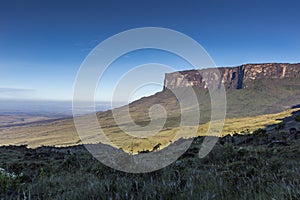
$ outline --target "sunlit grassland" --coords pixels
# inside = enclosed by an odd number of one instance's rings
[[[0,142],[2,145],[9,144],[27,144],[31,147],[37,147],[42,145],[55,146],[64,146],[80,144],[82,139],[87,143],[95,143],[100,142],[95,133],[97,130],[87,126],[87,133],[80,138],[77,134],[73,121],[71,119],[67,119],[47,124],[40,124],[27,126],[20,128],[13,127],[9,129],[1,130],[0,134],[1,136]],[[142,150],[151,150],[156,144],[161,143],[163,148],[171,143],[182,137],[183,138],[187,138],[199,136],[204,136],[208,134],[208,130],[210,123],[206,123],[197,127],[189,127],[189,126],[178,128],[165,128],[158,133],[150,137],[140,138],[132,136],[124,132],[116,125],[112,126],[103,127],[102,131],[112,144],[114,147],[121,148],[127,152],[132,151],[135,153]],[[222,132],[220,136],[222,136],[235,133],[235,132],[240,133],[244,131],[251,132],[259,128],[265,128],[270,125],[276,124],[281,122],[281,119],[290,116],[292,112],[294,112],[300,109],[290,109],[279,113],[262,115],[250,117],[234,118],[226,118]],[[210,135],[214,135],[214,127],[211,127]]]
[[[223,133],[219,136],[224,136],[230,134],[246,132],[244,133],[250,133],[260,128],[265,128],[270,125],[273,125],[281,123],[282,121],[281,119],[291,116],[293,112],[299,111],[300,109],[296,108],[297,109],[290,109],[279,113],[271,114],[260,115],[252,117],[232,118],[226,118],[225,121],[222,132]],[[198,134],[199,136],[203,136],[207,133],[210,123],[205,123],[207,124],[200,125],[199,128]]]

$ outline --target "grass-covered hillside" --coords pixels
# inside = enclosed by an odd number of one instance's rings
[[[300,83],[299,78],[286,78],[284,79],[262,79],[252,80],[247,82],[248,88],[242,89],[226,89],[227,113],[226,112],[228,118],[239,117],[248,117],[281,112],[299,104],[300,104]],[[142,121],[147,121],[148,114],[148,110],[152,105],[159,104],[163,105],[169,113],[169,123],[165,126],[176,126],[176,117],[178,117],[180,112],[180,108],[177,100],[170,90],[165,90],[152,96],[143,98],[130,104],[131,114],[138,124]],[[196,105],[191,105],[187,108],[182,108],[182,110],[189,112],[193,112],[193,107],[199,106],[201,113],[201,123],[207,122],[210,118],[210,95],[208,91],[195,87],[194,89],[200,103]],[[191,102],[190,98],[194,98],[189,95],[185,95],[185,88],[180,88],[176,90],[181,96],[184,101]],[[110,116],[110,112],[98,113],[98,117]]]
[[[227,109],[225,125],[222,135],[231,134],[235,132],[239,132],[252,131],[259,128],[264,128],[269,125],[280,123],[280,118],[284,118],[291,115],[295,110],[290,108],[300,104],[300,94],[299,79],[259,79],[248,82],[248,88],[240,90],[235,90],[229,89],[226,91],[227,105]],[[154,105],[159,104],[165,108],[167,112],[167,120],[162,131],[154,136],[143,139],[135,138],[123,132],[116,124],[111,111],[101,112],[97,113],[98,118],[103,130],[116,147],[129,151],[133,148],[135,152],[145,149],[152,149],[156,144],[161,143],[163,147],[168,145],[175,135],[180,122],[180,108],[177,100],[171,91],[165,90],[154,95],[137,100],[129,105],[130,115],[137,125],[145,126],[149,124],[149,108]],[[77,133],[72,118],[67,118],[48,122],[38,122],[21,126],[0,128],[0,144],[27,144],[31,147],[36,147],[42,145],[51,145],[64,146],[81,144],[82,142]],[[209,124],[207,123],[210,119],[210,97],[209,92],[198,88],[194,88],[199,100],[199,104],[193,104],[181,109],[191,117],[196,107],[200,106],[200,123],[198,135],[205,134]],[[178,93],[184,101],[189,102],[191,97],[185,94],[185,89],[178,89]],[[89,142],[94,142],[94,133],[92,129],[91,131],[86,133]],[[124,111],[124,106],[115,110],[121,113]],[[153,118],[159,121],[159,116],[154,113]],[[130,124],[125,123],[124,126],[130,127]]]

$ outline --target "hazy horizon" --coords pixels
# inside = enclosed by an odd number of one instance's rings
[[[0,115],[15,114],[38,115],[44,115],[49,116],[54,115],[54,116],[58,115],[59,116],[70,116],[73,114],[72,111],[72,101],[68,101],[58,100],[59,101],[51,100],[53,101],[45,100],[0,100]],[[111,106],[111,102],[104,102],[96,101],[95,104],[95,111],[105,111],[110,109],[114,107]],[[121,106],[127,104],[124,102],[119,102],[114,104],[116,105],[114,106]]]

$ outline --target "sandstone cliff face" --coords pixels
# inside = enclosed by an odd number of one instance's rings
[[[291,78],[300,77],[300,63],[296,64],[278,63],[267,63],[265,64],[247,64],[235,67],[225,67],[206,69],[196,70],[192,70],[170,73],[165,75],[164,87],[170,89],[185,87],[196,86],[201,88],[216,87],[220,87],[222,82],[226,88],[231,89],[240,89],[247,88],[247,82],[252,80],[266,78],[278,78],[276,79],[285,78]]]

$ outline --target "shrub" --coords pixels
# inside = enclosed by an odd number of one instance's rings
[[[262,128],[255,130],[253,133],[253,135],[258,136],[264,136],[265,135],[267,131],[264,129],[260,129]]]
[[[1,194],[5,193],[9,190],[12,190],[19,186],[21,181],[20,181],[23,174],[16,175],[15,173],[10,173],[6,171],[2,168],[0,168],[0,192]]]
[[[281,130],[285,128],[285,124],[278,124],[275,128],[275,130]]]
[[[300,115],[298,115],[294,117],[294,120],[298,122],[300,122]]]

